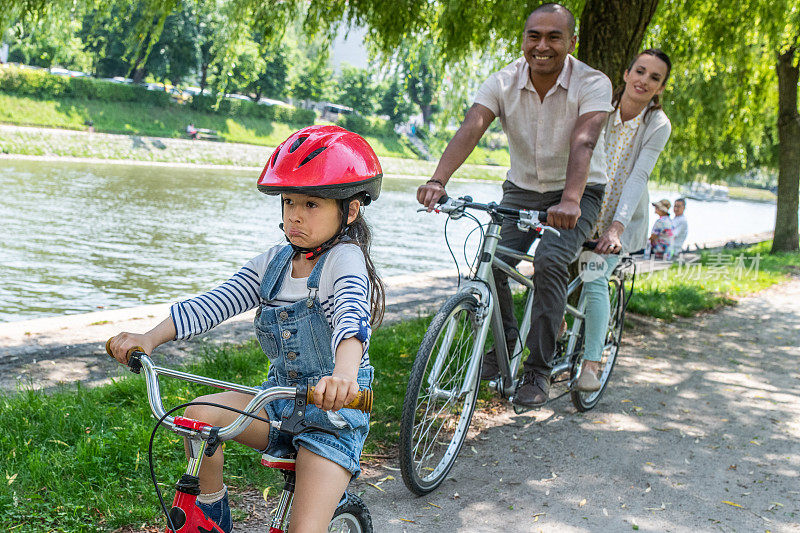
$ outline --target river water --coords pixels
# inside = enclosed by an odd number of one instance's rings
[[[245,261],[284,239],[279,229],[280,207],[278,199],[261,194],[255,189],[256,173],[218,170],[54,162],[50,163],[4,160],[0,162],[0,189],[4,191],[0,206],[0,322],[175,301],[209,289],[232,275]],[[424,178],[416,179],[385,179],[381,198],[365,212],[374,229],[373,259],[383,277],[448,268],[453,266],[444,238],[445,216],[418,212],[414,192]],[[690,226],[688,242],[706,242],[774,229],[775,205],[746,202],[708,203],[689,200],[686,213]],[[467,249],[473,251],[479,236],[474,223],[464,219],[448,223],[448,237],[463,269],[464,265],[464,239],[471,234]],[[500,201],[499,182],[451,182],[447,192],[455,196],[469,194],[477,201]],[[677,197],[677,193],[651,192],[652,200]]]

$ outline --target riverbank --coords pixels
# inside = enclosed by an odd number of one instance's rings
[[[149,330],[169,315],[169,303],[114,310],[0,323],[0,391],[15,391],[18,387],[36,389],[51,389],[60,384],[80,383],[87,386],[99,385],[125,373],[105,353],[105,340],[122,331],[140,332]],[[384,322],[388,325],[408,319],[432,314],[445,298],[455,290],[457,279],[454,271],[443,270],[419,274],[389,277],[384,280],[387,290],[387,304]],[[172,364],[182,364],[208,349],[227,344],[240,344],[253,338],[252,327],[254,310],[237,316],[214,329],[191,340],[169,343],[158,349],[160,354],[169,358]]]
[[[80,383],[91,386],[101,384],[120,374],[119,368],[103,355],[105,340],[121,331],[148,331],[168,315],[170,303],[0,323],[0,391],[14,391],[18,388],[49,389],[63,383]],[[639,259],[637,263],[636,297],[631,300],[629,311],[670,321],[679,316],[687,316],[732,304],[738,298],[800,275],[797,254],[768,255],[770,243],[761,236],[741,236],[740,241],[751,240],[759,244],[740,249],[714,248],[687,254],[675,264]],[[383,279],[387,287],[385,324],[432,314],[457,286],[456,271],[448,269],[389,277]],[[169,343],[158,350],[181,364],[207,349],[226,344],[238,345],[252,338],[253,311],[233,318],[211,331],[192,340]],[[530,270],[522,268],[523,273],[530,275]]]
[[[225,143],[203,140],[195,140],[101,133],[64,129],[0,124],[0,159],[21,159],[37,161],[61,160],[75,162],[111,164],[137,164],[191,168],[198,167],[225,170],[260,172],[266,159],[275,147],[240,143]],[[380,158],[386,177],[426,177],[433,174],[438,161],[427,161],[383,155]],[[501,166],[465,164],[453,176],[458,179],[474,179],[503,181],[508,168]],[[776,196],[769,191],[739,187],[730,187],[730,199],[769,203],[776,202]],[[667,190],[680,191],[680,185],[675,183],[659,183],[655,186]]]
[[[259,172],[275,147],[238,143],[225,143],[203,140],[195,140],[100,133],[52,128],[29,127],[0,124],[0,158],[51,161],[61,159],[78,162],[121,164],[147,164],[175,166],[213,168]],[[380,156],[385,175],[422,178],[432,175],[437,162],[386,156]],[[487,165],[464,165],[453,177],[467,179],[503,180],[508,168]]]

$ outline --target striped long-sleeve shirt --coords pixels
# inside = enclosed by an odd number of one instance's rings
[[[352,244],[339,244],[329,251],[320,278],[318,296],[325,316],[332,329],[331,349],[334,355],[340,342],[348,337],[355,337],[363,343],[362,367],[369,365],[368,349],[371,334],[370,319],[370,289],[364,257],[359,247]],[[268,265],[283,245],[278,245],[250,260],[228,280],[210,291],[190,299],[173,304],[170,313],[177,332],[176,339],[187,339],[207,331],[230,317],[257,307],[260,302],[260,285]],[[307,278],[292,278],[290,266],[275,299],[264,304],[273,307],[281,307],[308,297]]]

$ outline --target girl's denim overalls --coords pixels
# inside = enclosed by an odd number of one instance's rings
[[[333,372],[335,360],[331,348],[332,329],[323,312],[317,295],[320,279],[327,253],[319,259],[308,279],[308,297],[293,304],[275,308],[266,303],[275,300],[294,254],[293,249],[288,244],[277,253],[268,266],[260,287],[261,303],[254,322],[257,338],[270,363],[267,381],[260,387],[291,386],[306,382],[310,378],[316,380]],[[369,428],[369,415],[355,409],[340,409],[340,417],[332,416],[338,423],[334,424],[326,412],[310,403],[306,411],[306,420],[318,426],[337,431],[339,438],[320,432],[308,432],[292,437],[271,428],[266,453],[277,456],[283,456],[293,452],[301,446],[344,467],[355,477],[360,473],[359,459]],[[293,400],[279,400],[268,403],[265,408],[270,420],[280,420],[289,416],[293,407]],[[361,389],[370,388],[373,376],[373,367],[359,367],[357,382]]]

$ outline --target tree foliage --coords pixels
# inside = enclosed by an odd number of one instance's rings
[[[670,91],[668,113],[673,119],[673,137],[668,149],[667,166],[662,165],[662,170],[677,175],[705,174],[710,180],[723,179],[732,174],[759,167],[779,170],[775,242],[776,250],[798,249],[798,196],[800,137],[800,118],[797,107],[797,79],[781,83],[779,67],[786,67],[783,76],[794,77],[800,57],[800,8],[794,0],[742,0],[722,7],[711,1],[693,2],[690,9],[680,0],[663,0],[651,29],[651,38],[672,53],[675,70],[675,80]]]

